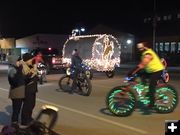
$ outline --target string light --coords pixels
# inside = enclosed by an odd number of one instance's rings
[[[70,64],[71,64],[71,59],[69,55],[69,57],[65,57],[66,49],[69,49],[67,44],[68,44],[69,41],[74,40],[78,42],[81,39],[86,38],[90,38],[94,37],[96,38],[93,44],[92,45],[92,49],[89,51],[92,51],[92,56],[91,58],[83,59],[83,63],[98,71],[110,71],[114,70],[115,66],[120,66],[120,62],[121,46],[118,41],[114,36],[105,34],[97,34],[95,35],[88,35],[72,36],[66,41],[63,47],[63,63]],[[105,46],[105,40],[107,40],[107,46]],[[98,45],[101,48],[97,48]],[[72,49],[71,47],[70,49]]]

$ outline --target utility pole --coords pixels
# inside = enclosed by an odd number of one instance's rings
[[[156,8],[156,0],[154,0],[153,13],[153,50],[157,49],[156,48],[155,43],[156,45],[156,31],[157,21]]]

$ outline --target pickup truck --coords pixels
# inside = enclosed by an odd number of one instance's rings
[[[52,70],[55,70],[63,68],[62,61],[62,55],[60,55],[59,50],[55,48],[35,48],[37,49],[33,49],[31,52],[31,54],[35,56],[38,52],[41,52],[42,54],[42,58],[44,62],[44,65],[45,63],[47,69],[47,73],[48,73]]]

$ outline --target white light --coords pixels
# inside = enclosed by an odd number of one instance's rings
[[[127,44],[131,44],[132,42],[132,40],[128,39],[127,42]]]
[[[85,30],[85,28],[81,28],[81,31],[84,32]]]
[[[79,32],[79,30],[77,29],[73,30],[76,32]]]

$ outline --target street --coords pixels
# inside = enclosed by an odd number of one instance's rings
[[[39,91],[37,95],[37,100],[33,115],[36,116],[42,105],[47,104],[53,105],[59,108],[59,117],[56,125],[54,128],[55,131],[63,135],[126,135],[163,135],[165,131],[165,120],[175,120],[180,119],[180,103],[177,107],[173,113],[165,114],[151,113],[141,112],[137,110],[130,116],[126,117],[121,117],[113,116],[106,108],[105,99],[107,94],[110,89],[123,83],[123,78],[125,75],[125,70],[116,74],[114,78],[107,78],[104,73],[94,73],[94,77],[92,80],[92,94],[88,97],[82,96],[75,93],[73,94],[66,93],[61,91],[58,86],[58,81],[62,74],[51,74],[47,76],[48,82],[42,85],[39,85]],[[6,73],[2,72],[4,73],[0,73],[0,125],[1,129],[4,124],[9,124],[10,120],[11,106],[11,101],[8,97],[8,92],[9,86]],[[171,78],[169,84],[173,85],[180,94],[180,74],[170,74]]]

